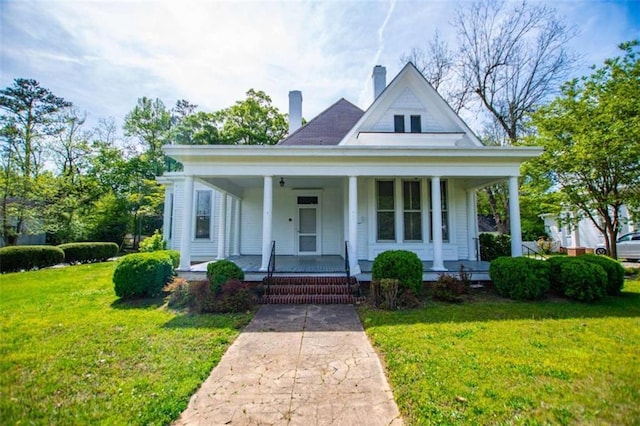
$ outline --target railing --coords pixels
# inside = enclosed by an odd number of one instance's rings
[[[267,283],[266,281],[267,286],[265,290],[265,294],[269,296],[269,292],[270,286],[272,281],[276,266],[276,242],[277,241],[273,240],[271,245],[271,249],[268,266],[267,273]]]
[[[345,257],[344,255],[345,261],[345,270],[347,282],[350,286],[351,278],[350,265],[349,254],[348,245],[348,241],[345,241],[344,248],[345,246]]]
[[[542,253],[539,252],[532,248],[525,245],[522,245],[523,250],[523,254],[526,250],[526,256],[529,257],[533,257],[534,259],[547,260],[547,256],[546,256]]]

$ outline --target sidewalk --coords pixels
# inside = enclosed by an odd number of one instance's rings
[[[349,305],[264,305],[244,331],[230,347],[209,377],[192,397],[188,407],[174,424],[180,425],[395,425],[403,424],[380,363],[364,332],[353,306]]]

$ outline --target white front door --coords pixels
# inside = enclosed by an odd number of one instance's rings
[[[319,254],[320,241],[319,224],[319,218],[320,214],[319,205],[319,196],[297,196],[298,219],[297,228],[297,246],[299,255],[314,255]]]

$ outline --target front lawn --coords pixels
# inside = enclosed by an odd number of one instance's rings
[[[622,296],[591,304],[560,301],[530,302],[514,302],[500,299],[456,305],[430,303],[425,309],[390,312],[362,308],[359,312],[367,333],[384,360],[395,397],[406,423],[415,425],[438,424],[599,424],[636,425],[640,423],[640,280],[626,282]]]
[[[189,399],[252,315],[182,315],[162,308],[162,299],[122,303],[115,297],[111,278],[115,266],[112,262],[22,273],[0,275],[0,424],[166,424],[176,418],[186,406]]]

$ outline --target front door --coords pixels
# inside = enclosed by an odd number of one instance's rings
[[[320,239],[319,236],[319,196],[297,196],[298,216],[298,228],[297,233],[298,255],[312,255],[319,254]]]

